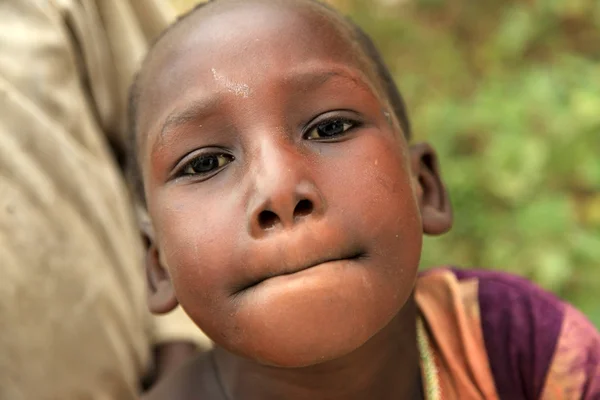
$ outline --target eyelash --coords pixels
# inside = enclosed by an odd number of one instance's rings
[[[184,177],[200,177],[205,180],[211,177],[219,172],[227,165],[235,160],[234,156],[228,153],[222,152],[214,152],[210,153],[199,154],[187,162],[180,168],[175,177],[177,178]],[[323,142],[334,141],[347,134],[349,131],[361,126],[360,122],[346,118],[337,117],[333,117],[318,122],[310,127],[303,136],[305,140],[314,141],[319,141]],[[325,137],[311,137],[312,134],[328,124],[341,123],[342,131]],[[213,160],[213,165],[216,158],[216,167],[203,172],[195,172],[193,168],[199,168],[199,162]],[[210,169],[210,164],[206,166]]]
[[[332,117],[316,123],[309,128],[304,135],[305,140],[318,141],[332,141],[344,136],[347,132],[360,126],[361,124],[360,122],[346,118],[338,117]],[[322,137],[311,137],[311,133],[316,132],[319,128],[324,126],[328,124],[332,124],[335,123],[341,123],[342,132],[334,134],[330,136]]]
[[[224,168],[228,164],[236,159],[233,155],[223,152],[218,153],[216,152],[199,154],[184,164],[176,175],[176,177],[202,177],[203,179],[207,179],[214,175]],[[208,162],[213,161],[213,167],[216,160],[216,166],[206,171],[200,172],[195,172],[193,168],[198,168],[202,166],[201,161]],[[209,169],[212,165],[206,165]],[[187,171],[191,170],[191,172]]]

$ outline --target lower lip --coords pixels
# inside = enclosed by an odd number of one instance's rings
[[[350,258],[346,259],[340,259],[326,262],[291,273],[274,276],[266,279],[253,286],[256,288],[266,285],[285,283],[290,283],[293,281],[301,279],[306,279],[320,275],[327,271],[332,272],[331,269],[340,270],[348,266],[356,261],[356,258]]]

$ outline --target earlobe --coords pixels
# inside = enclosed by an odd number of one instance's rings
[[[167,313],[174,309],[178,304],[170,278],[166,270],[162,264],[158,250],[155,244],[155,235],[146,209],[139,204],[136,208],[137,219],[139,227],[145,247],[145,265],[147,280],[148,292],[148,298],[147,300],[150,311],[156,314],[162,314]]]
[[[450,230],[453,222],[452,209],[448,193],[442,181],[437,156],[434,149],[429,145],[425,143],[419,143],[411,146],[410,150],[411,156],[411,165],[415,180],[417,180],[417,194],[422,216],[423,233],[431,235],[439,235],[445,233]]]
[[[145,264],[148,283],[148,306],[151,312],[157,314],[164,314],[169,312],[176,308],[178,304],[170,278],[166,270],[161,263],[158,251],[154,244],[151,241],[146,250],[146,259]]]

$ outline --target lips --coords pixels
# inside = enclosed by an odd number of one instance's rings
[[[277,272],[270,272],[257,279],[252,280],[248,283],[237,290],[235,294],[237,294],[256,287],[260,285],[264,282],[272,278],[295,274],[327,263],[339,261],[352,261],[364,257],[364,251],[354,250],[342,254],[342,255],[335,257],[330,256],[326,257],[315,258],[305,263],[295,266],[287,265],[283,267]]]

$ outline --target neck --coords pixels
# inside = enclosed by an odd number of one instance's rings
[[[285,398],[290,400],[323,398],[351,400],[374,399],[414,399],[421,398],[421,388],[418,350],[416,336],[416,306],[412,297],[409,301],[391,322],[361,347],[343,358],[304,368],[280,368],[265,366],[237,356],[219,348],[214,349],[214,358],[216,371],[226,398],[231,400],[240,399],[259,399],[264,400]]]

